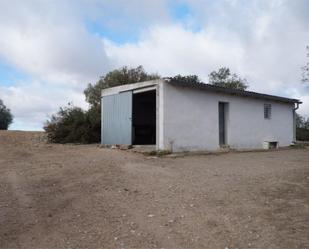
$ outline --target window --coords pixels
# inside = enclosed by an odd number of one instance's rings
[[[271,104],[264,104],[264,119],[271,119]]]

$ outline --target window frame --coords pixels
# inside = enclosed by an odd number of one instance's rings
[[[272,116],[272,105],[269,103],[264,103],[264,119],[266,120],[270,120]]]

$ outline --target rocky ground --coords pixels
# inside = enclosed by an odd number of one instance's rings
[[[128,151],[105,149],[95,145],[63,145],[45,144],[42,133],[20,132],[0,132],[0,248],[132,248],[199,249],[204,248],[217,249],[265,248],[278,249],[309,248],[309,149],[295,149],[266,152],[231,153],[216,155],[199,155],[179,157],[150,157]]]

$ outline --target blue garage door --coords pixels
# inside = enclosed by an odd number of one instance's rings
[[[127,91],[129,92],[125,92],[113,95],[103,97],[102,113],[102,143],[108,145],[119,144],[132,145],[132,91]]]

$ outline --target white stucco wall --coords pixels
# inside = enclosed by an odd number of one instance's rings
[[[156,90],[156,149],[159,150],[164,150],[165,146],[164,145],[164,86],[165,84],[163,80],[161,80],[158,84]]]
[[[262,148],[264,141],[278,141],[280,146],[289,146],[293,140],[293,104],[288,104],[279,102],[235,96],[219,93],[213,93],[196,89],[177,87],[163,82],[162,86],[160,108],[164,108],[162,113],[163,117],[162,128],[162,139],[160,139],[159,149],[166,149],[174,151],[197,150],[215,150],[219,149],[218,112],[218,102],[220,101],[229,103],[227,127],[227,144],[232,148],[240,149],[243,148]],[[271,119],[264,119],[264,103],[270,103],[272,107]]]

